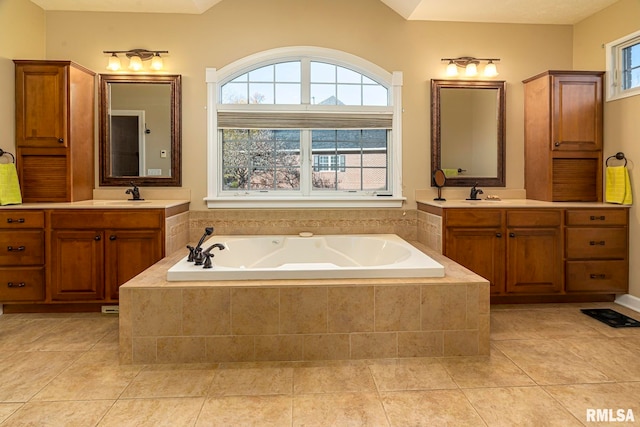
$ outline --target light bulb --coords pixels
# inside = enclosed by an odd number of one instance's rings
[[[134,71],[138,71],[142,69],[143,67],[141,59],[139,56],[131,56],[130,58],[129,65],[129,69]]]
[[[485,65],[484,72],[484,76],[489,77],[494,77],[498,75],[497,68],[495,64],[491,61],[490,60],[486,66]]]
[[[458,72],[456,64],[452,61],[450,61],[446,68],[446,76],[451,77],[457,76],[458,74]]]
[[[163,60],[159,53],[156,53],[153,57],[151,63],[151,69],[158,71],[163,69]]]
[[[107,67],[106,67],[108,70],[115,71],[119,70],[121,67],[120,59],[118,57],[114,52],[109,58]]]
[[[471,62],[466,67],[466,68],[465,72],[466,76],[476,76],[477,74],[477,67],[475,63]]]

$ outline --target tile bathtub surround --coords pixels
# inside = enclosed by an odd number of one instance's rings
[[[634,413],[635,423],[613,423],[637,426],[640,415],[640,384],[638,358],[640,351],[640,329],[613,329],[579,312],[580,308],[608,307],[639,319],[640,314],[609,302],[586,304],[493,306],[490,313],[492,326],[490,356],[345,360],[298,362],[209,363],[145,365],[121,365],[118,361],[118,316],[97,314],[7,314],[0,316],[0,426],[46,425],[77,426],[169,425],[176,427],[250,425],[262,426],[341,425],[402,426],[438,425],[475,426],[579,426],[602,425],[587,420],[587,409],[622,409]],[[335,343],[317,341],[316,351]],[[567,371],[567,359],[574,366],[564,375],[553,375]],[[337,347],[345,334],[335,334]],[[243,347],[241,336],[236,347]]]
[[[274,235],[283,234],[288,235],[309,232],[326,235],[335,234],[396,234],[407,240],[417,240],[418,210],[379,209],[319,209],[315,210],[295,209],[246,209],[242,210],[226,209],[218,209],[206,211],[190,211],[190,241],[197,242],[202,235],[205,227],[214,226],[216,235]]]
[[[286,361],[487,355],[489,351],[489,298],[487,281],[423,247],[448,269],[445,278],[370,279],[286,281],[167,282],[165,278],[167,268],[183,256],[179,252],[163,260],[120,288],[121,346],[121,360],[122,364],[207,363],[242,361]]]

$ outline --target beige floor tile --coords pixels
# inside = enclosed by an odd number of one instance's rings
[[[337,392],[375,392],[375,385],[370,371],[365,365],[357,366],[349,365],[341,366],[336,365],[332,366],[294,368],[294,394],[330,393]]]
[[[32,342],[30,346],[30,351],[86,351],[90,349],[108,334],[118,329],[118,318],[104,317],[106,318],[72,318],[58,325]]]
[[[473,357],[445,358],[441,362],[448,373],[459,387],[464,388],[489,387],[535,385],[534,381],[499,350],[493,346],[489,357]]]
[[[189,369],[185,367],[184,368],[168,369],[146,369],[140,372],[131,382],[122,394],[122,398],[148,398],[171,397],[197,397],[206,395],[213,379],[215,373],[215,369]]]
[[[18,410],[1,425],[4,427],[32,426],[45,427],[83,427],[96,425],[113,404],[115,402],[108,400],[93,400],[91,401],[57,402],[28,402]]]
[[[495,341],[495,346],[501,351],[538,384],[543,385],[579,383],[588,383],[608,382],[612,380],[586,360],[571,352],[569,348],[563,345],[562,341],[544,340],[523,340],[519,341]]]
[[[588,337],[601,337],[602,335],[594,326],[587,316],[580,312],[577,306],[566,309],[498,310],[492,310],[490,315],[491,323],[491,331],[490,336],[491,340],[536,339],[568,338],[577,336]]]
[[[16,352],[10,357],[3,360],[0,372],[0,402],[26,402],[57,376],[79,357],[81,353],[73,352]]]
[[[230,397],[207,398],[195,426],[208,427],[218,427],[241,426],[272,427],[290,426],[292,422],[292,396],[228,396]]]
[[[0,403],[0,424],[21,407],[24,405],[21,403]]]
[[[627,338],[611,338],[591,339],[587,340],[579,338],[562,340],[564,345],[596,367],[610,378],[617,381],[640,381],[640,357],[638,357],[639,352],[627,343]]]
[[[369,366],[379,391],[418,390],[445,389],[452,389],[457,387],[451,377],[440,363],[434,359],[398,359],[372,362]]]
[[[382,404],[375,393],[336,393],[334,394],[318,394],[294,396],[293,401],[293,426],[303,426],[307,427],[318,426],[373,426],[377,427],[389,425]]]
[[[522,427],[560,427],[583,426],[578,420],[540,387],[528,387],[485,388],[473,389],[462,390],[475,409],[489,426],[496,427],[511,427],[515,426]]]
[[[480,417],[460,390],[430,390],[428,391],[409,391],[381,393],[381,398],[391,426],[397,427],[414,426],[422,426],[437,427],[441,426],[470,427],[477,427],[485,425]]]
[[[616,415],[618,410],[622,410],[626,420],[627,411],[631,410],[635,421],[634,425],[640,425],[640,383],[636,382],[628,383],[602,384],[589,384],[554,386],[544,386],[545,390],[549,393],[582,422],[589,426],[631,425],[630,424],[605,422],[595,423],[595,416],[587,420],[587,410],[612,409]]]
[[[5,315],[1,318],[8,318],[0,323],[0,329],[3,331],[0,335],[0,351],[26,351],[32,348],[33,342],[57,327],[60,324],[66,321],[66,319],[58,319],[20,318]]]
[[[259,367],[243,369],[219,369],[214,376],[208,395],[213,396],[248,395],[291,395],[293,388],[293,368],[285,367],[271,367],[267,364],[266,367]]]
[[[118,400],[99,423],[98,427],[123,427],[127,426],[136,427],[182,427],[193,426],[203,405],[205,398],[202,397],[198,398],[175,398]]]

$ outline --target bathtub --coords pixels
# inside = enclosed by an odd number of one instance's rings
[[[262,280],[291,279],[378,278],[433,277],[444,277],[444,267],[440,264],[395,234],[356,235],[321,235],[315,236],[310,233],[300,233],[300,235],[274,236],[214,236],[201,245],[204,249],[215,243],[221,243],[225,246],[224,250],[213,249],[212,268],[206,269],[187,261],[187,255],[169,269],[166,276],[168,281]]]

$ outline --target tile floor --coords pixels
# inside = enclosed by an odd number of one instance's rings
[[[585,426],[612,425],[608,422],[592,422],[587,419],[587,408],[631,411],[638,426],[640,419],[640,328],[613,329],[578,312],[581,307],[610,307],[640,320],[640,314],[612,304],[493,306],[491,314],[491,357],[379,360],[301,363],[247,363],[208,365],[119,366],[117,350],[118,319],[113,315],[89,314],[48,315],[40,314],[0,315],[0,426],[7,426],[329,426]]]

